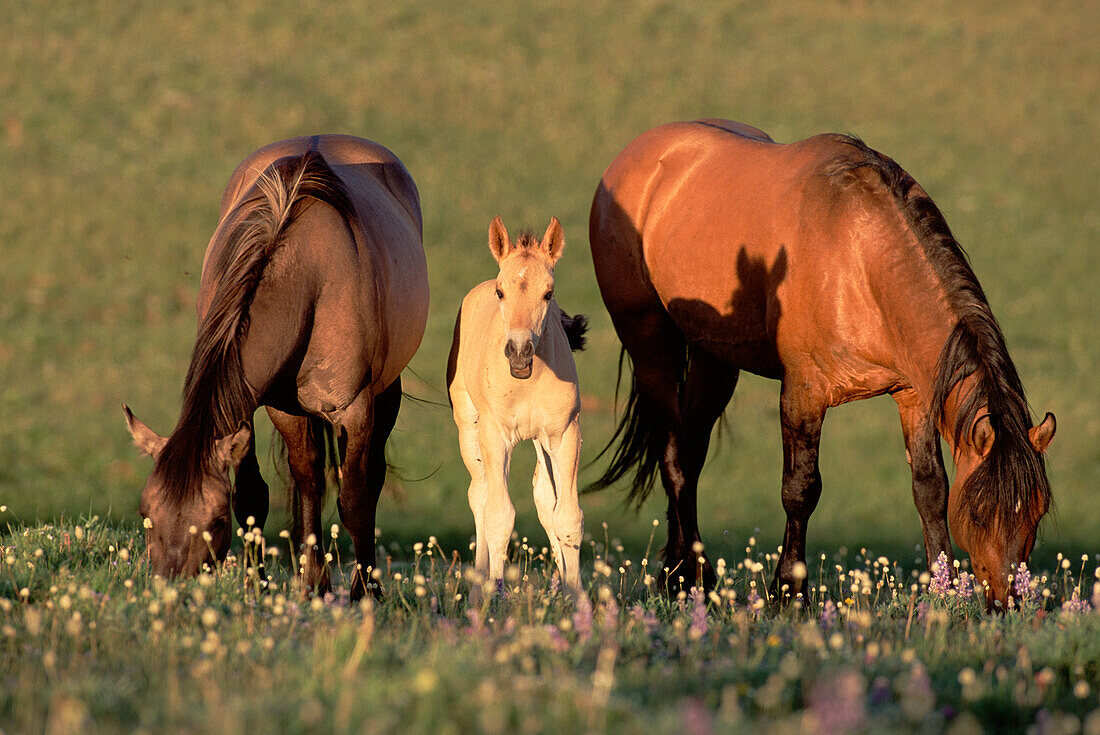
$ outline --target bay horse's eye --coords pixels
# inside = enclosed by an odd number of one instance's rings
[[[553,295],[553,290],[550,290],[545,293],[543,298],[547,301],[551,300],[551,299]]]
[[[499,288],[497,288],[495,293],[498,299],[503,300],[504,296],[503,291]]]

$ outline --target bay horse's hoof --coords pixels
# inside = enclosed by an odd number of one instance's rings
[[[369,593],[374,599],[379,600],[383,599],[383,593],[382,586],[375,580],[368,577],[365,581],[358,569],[354,573],[349,592],[350,603],[355,604],[361,601],[365,594]]]

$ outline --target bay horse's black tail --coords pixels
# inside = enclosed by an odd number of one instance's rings
[[[561,311],[561,323],[567,337],[571,351],[580,351],[584,349],[586,345],[586,334],[588,330],[587,318],[579,314],[571,317],[563,311]]]
[[[612,485],[621,479],[634,472],[626,504],[640,507],[652,490],[659,474],[659,461],[664,450],[667,437],[667,422],[660,417],[657,410],[640,390],[632,368],[631,383],[624,413],[612,437],[593,462],[603,457],[617,443],[609,466],[602,476],[585,488],[585,492],[599,491]],[[676,376],[676,385],[669,388],[681,393],[686,379],[687,361],[686,350]],[[622,382],[624,361],[628,353],[623,348],[620,353],[616,391],[617,397]]]

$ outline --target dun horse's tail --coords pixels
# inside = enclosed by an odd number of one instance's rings
[[[561,323],[567,337],[570,347],[572,351],[580,351],[584,349],[586,345],[586,334],[588,330],[588,323],[586,317],[579,314],[571,317],[563,311],[561,311]]]
[[[229,216],[234,224],[227,241],[207,267],[215,274],[218,286],[200,327],[184,388],[183,404],[177,429],[168,440],[157,461],[169,497],[180,501],[199,486],[201,475],[213,471],[211,448],[216,440],[235,431],[242,420],[250,420],[256,399],[245,382],[241,358],[241,345],[248,329],[250,307],[265,267],[281,243],[286,230],[302,210],[299,203],[310,197],[335,207],[345,218],[353,209],[342,183],[320,154],[311,150],[303,155],[283,158],[270,165],[258,178],[249,196]]]
[[[640,507],[652,490],[659,473],[659,462],[667,437],[667,431],[662,431],[662,427],[667,427],[667,423],[659,418],[657,409],[642,395],[632,370],[630,390],[624,414],[612,437],[596,459],[600,459],[617,443],[610,465],[601,477],[587,487],[585,491],[590,492],[605,489],[634,471],[633,479],[626,503]],[[687,360],[685,354],[681,368],[678,372],[676,390],[679,395],[686,379]],[[618,396],[626,354],[624,348],[620,353],[618,378],[616,390]]]

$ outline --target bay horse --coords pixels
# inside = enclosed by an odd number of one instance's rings
[[[590,217],[590,242],[599,288],[634,373],[627,410],[605,452],[619,442],[597,487],[605,487],[634,471],[631,498],[641,503],[659,473],[669,501],[666,564],[691,582],[714,583],[707,555],[698,552],[697,484],[714,425],[731,398],[741,369],[781,381],[780,409],[783,449],[782,502],[788,521],[771,591],[793,596],[804,590],[806,525],[822,491],[817,452],[826,409],[851,401],[889,393],[898,406],[929,568],[941,552],[953,559],[948,524],[988,591],[987,604],[1005,602],[1012,565],[1028,560],[1039,523],[1052,502],[1043,455],[1056,430],[1052,413],[1034,427],[1020,379],[980,285],[939,209],[921,186],[895,162],[852,137],[828,133],[783,146],[755,127],[725,120],[700,120],[660,126],[634,139],[608,167],[595,194]],[[956,471],[950,493],[939,442],[941,433],[951,448]]]
[[[383,449],[396,419],[401,399],[400,375],[420,343],[425,328],[429,296],[418,190],[407,170],[392,152],[375,143],[344,134],[294,138],[269,145],[248,156],[234,171],[223,196],[219,223],[206,249],[197,303],[198,333],[183,391],[183,402],[177,426],[168,437],[161,437],[123,408],[136,445],[156,460],[140,499],[152,572],[164,576],[195,575],[207,561],[224,558],[230,543],[229,503],[242,526],[250,515],[261,529],[268,513],[267,486],[259,472],[252,426],[254,412],[262,404],[286,445],[291,477],[292,537],[295,548],[302,548],[304,592],[329,589],[327,568],[319,546],[326,462],[340,462],[339,514],[354,543],[357,562],[350,594],[357,600],[371,585],[369,573],[375,565],[375,512],[387,469]],[[231,491],[229,470],[237,474]]]
[[[465,296],[459,310],[447,367],[448,392],[459,434],[461,455],[471,477],[468,498],[475,522],[475,567],[485,580],[501,580],[516,513],[507,491],[511,454],[518,441],[534,440],[537,460],[533,481],[533,495],[539,519],[547,534],[566,594],[580,595],[579,552],[583,534],[583,515],[579,505],[577,486],[580,446],[578,375],[571,352],[584,347],[585,318],[567,316],[554,300],[554,266],[564,250],[564,235],[559,221],[554,217],[541,240],[525,231],[513,243],[500,217],[494,217],[489,229],[489,247],[500,268],[497,278],[480,283]]]

